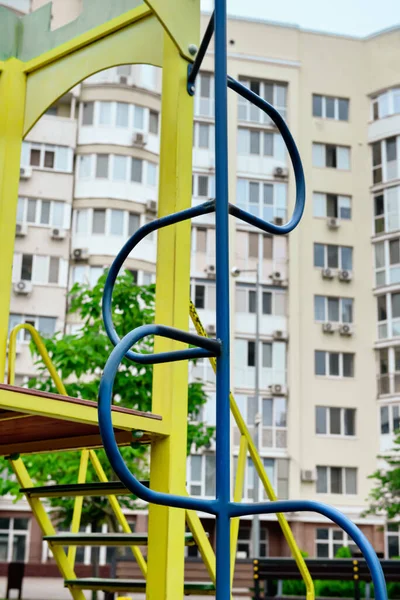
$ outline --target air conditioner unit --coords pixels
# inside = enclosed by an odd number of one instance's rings
[[[327,225],[329,229],[333,230],[338,229],[340,224],[338,219],[334,217],[329,217],[327,220]]]
[[[29,281],[21,280],[14,284],[13,288],[15,293],[21,295],[27,295],[31,293],[32,291],[32,283]]]
[[[274,224],[278,226],[282,226],[284,223],[284,221],[282,217],[275,217],[274,220]]]
[[[273,332],[273,339],[276,340],[287,340],[287,331],[277,330]]]
[[[270,276],[273,282],[273,283],[278,285],[282,284],[283,280],[281,272],[275,271],[277,272],[273,272]]]
[[[316,481],[316,475],[315,470],[311,469],[306,469],[308,470],[301,470],[301,481],[305,483],[312,483]]]
[[[20,167],[20,179],[26,180],[30,178],[32,175],[32,169],[30,166],[26,166],[24,167]]]
[[[27,235],[28,231],[28,227],[26,223],[17,223],[16,226],[16,236],[19,237],[24,237]]]
[[[273,172],[273,174],[275,177],[282,178],[287,178],[288,176],[288,169],[283,167],[276,167]]]
[[[334,326],[332,322],[326,322],[322,324],[322,331],[325,333],[334,333]]]
[[[209,265],[205,268],[205,272],[208,278],[215,278],[216,274],[216,270],[214,265]]]
[[[146,203],[146,208],[147,212],[153,213],[157,213],[157,202],[154,200],[148,200]]]
[[[341,270],[340,272],[339,270],[338,276],[339,280],[344,282],[348,282],[352,280],[352,272],[348,270]]]
[[[119,76],[119,83],[125,85],[129,84],[128,83],[128,77],[126,76]]]
[[[322,278],[327,279],[332,279],[334,275],[332,269],[328,268],[323,268],[321,272]]]
[[[339,331],[340,335],[345,336],[349,336],[353,335],[353,328],[351,324],[345,323],[347,324],[342,324],[339,329]]]
[[[66,238],[66,232],[64,229],[56,228],[52,228],[51,231],[50,235],[52,239],[57,240],[62,240]]]
[[[86,248],[75,248],[72,252],[71,254],[71,258],[77,261],[83,261],[88,259],[89,257],[88,249]]]
[[[268,387],[273,395],[286,395],[287,393],[287,389],[285,385],[283,384],[273,384]]]
[[[207,326],[206,329],[207,334],[211,335],[215,335],[216,333],[216,328],[215,324],[211,324]]]
[[[147,143],[147,137],[145,133],[139,132],[134,132],[133,135],[132,142],[134,146],[140,147],[144,147]]]

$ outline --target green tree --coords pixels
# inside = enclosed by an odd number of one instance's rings
[[[375,471],[370,477],[374,482],[374,486],[369,495],[369,507],[366,513],[373,514],[384,514],[388,520],[394,519],[400,515],[400,434],[398,431],[393,446],[390,452],[377,457],[385,462],[385,466]]]
[[[73,335],[58,334],[44,341],[48,352],[65,385],[69,395],[96,401],[102,370],[113,347],[105,333],[101,313],[101,305],[106,275],[104,274],[92,289],[87,285],[74,284],[69,296],[69,315],[76,315],[81,325],[79,330]],[[138,326],[154,321],[155,286],[137,286],[130,272],[126,270],[117,280],[113,295],[113,317],[117,333],[121,337]],[[116,376],[113,401],[117,405],[145,411],[151,411],[152,381],[152,365],[138,365],[124,359]],[[57,453],[26,456],[25,463],[34,482],[39,485],[53,481],[59,484],[76,483],[80,457],[80,452]],[[194,382],[189,384],[188,407],[188,435],[187,454],[193,445],[198,449],[209,445],[214,435],[214,428],[206,425],[199,420],[201,409],[207,399],[202,383]],[[94,531],[106,520],[113,530],[116,524],[106,498],[84,499],[82,525],[91,524]],[[143,478],[148,477],[146,446],[137,445],[121,449],[125,460],[132,472]],[[44,364],[32,344],[31,350],[36,359],[38,376],[29,380],[29,387],[52,392],[56,390]],[[18,484],[12,476],[8,461],[1,459],[0,466],[3,476],[0,480],[0,494],[11,493],[17,500],[20,496]],[[73,507],[73,499],[57,499],[49,499],[61,527],[70,524]],[[98,456],[109,479],[113,480],[114,476],[104,452],[100,450]],[[141,352],[153,352],[153,339],[147,338],[141,342]],[[120,497],[121,504],[133,509],[135,500],[131,497]],[[98,481],[94,471],[89,466],[87,481]]]

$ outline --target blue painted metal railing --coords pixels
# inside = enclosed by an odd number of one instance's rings
[[[215,27],[215,78],[216,200],[160,218],[142,227],[126,242],[109,270],[103,297],[103,319],[108,336],[115,347],[106,363],[99,390],[99,426],[105,450],[115,473],[130,491],[147,502],[173,507],[203,511],[216,516],[216,600],[230,600],[230,518],[249,515],[304,511],[312,511],[322,514],[344,529],[363,553],[370,570],[377,600],[387,600],[386,586],[380,563],[371,545],[362,532],[346,517],[332,507],[313,501],[282,501],[263,503],[235,503],[230,501],[230,449],[229,430],[230,426],[229,385],[230,364],[229,349],[229,273],[228,218],[230,214],[266,232],[279,235],[289,233],[297,226],[303,213],[305,201],[305,182],[300,156],[290,132],[280,114],[267,102],[227,75],[226,36],[226,0],[215,0],[215,10],[198,53],[198,57],[188,73],[188,92],[193,95],[195,80]],[[119,366],[124,357],[141,364],[155,364],[204,357],[217,357],[216,474],[216,498],[209,500],[156,492],[142,485],[128,469],[119,450],[113,430],[111,414],[114,381]],[[155,230],[201,215],[214,212],[216,216],[216,257],[217,339],[210,339],[161,325],[145,325],[134,330],[120,340],[112,323],[112,294],[116,278],[127,256],[142,239]],[[289,222],[282,226],[269,223],[230,204],[228,200],[227,94],[228,87],[267,113],[276,124],[284,140],[292,162],[296,184],[296,200],[293,214]],[[142,354],[131,350],[132,346],[148,335],[158,335],[196,346],[185,350],[155,354]]]

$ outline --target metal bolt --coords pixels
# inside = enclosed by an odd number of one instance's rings
[[[191,95],[192,93],[192,96],[195,92],[195,87],[193,84],[189,86],[189,91]]]
[[[188,47],[188,51],[190,55],[194,56],[198,51],[198,47],[194,44],[190,44]]]

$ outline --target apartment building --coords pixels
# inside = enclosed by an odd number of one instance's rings
[[[265,467],[279,498],[317,499],[336,506],[358,524],[380,553],[398,556],[400,533],[396,524],[385,526],[382,518],[362,516],[379,452],[390,449],[400,421],[400,194],[400,82],[397,68],[400,28],[384,31],[363,39],[306,31],[290,26],[233,18],[228,23],[229,73],[276,107],[287,121],[302,155],[307,185],[307,205],[301,225],[288,236],[267,236],[242,223],[231,220],[231,278],[232,387],[238,404],[258,444]],[[32,130],[23,146],[10,326],[23,321],[33,322],[44,335],[63,330],[74,331],[75,321],[66,318],[65,291],[75,282],[95,282],[131,233],[156,215],[159,152],[161,72],[146,65],[126,65],[94,75],[56,103]],[[281,225],[290,216],[296,195],[291,166],[280,135],[268,116],[229,92],[230,200],[252,213]],[[196,85],[193,155],[193,204],[215,196],[213,52],[211,48]],[[210,335],[215,332],[215,229],[213,216],[205,215],[192,222],[191,296]],[[339,547],[351,544],[346,534],[317,514],[288,514],[297,542],[310,556],[333,557]],[[31,522],[24,522],[24,529],[18,530],[20,514],[3,498],[0,525],[0,561],[13,559],[16,534],[27,540],[21,546],[25,559],[41,556],[40,538]],[[188,490],[193,496],[215,495],[215,456],[212,448],[189,456],[187,470]],[[126,262],[140,285],[155,281],[156,238],[145,239]],[[274,516],[261,516],[260,556],[288,555],[288,549]],[[209,399],[201,418],[215,424],[215,376],[206,359],[190,366],[190,379],[204,381]],[[25,337],[21,335],[17,365],[20,384],[34,372]],[[251,557],[251,519],[241,520],[237,556]],[[254,501],[254,469],[248,460],[243,498]],[[232,483],[239,449],[239,432],[232,421]],[[80,3],[71,3],[71,14],[57,13],[59,2],[53,1],[57,26],[76,15]],[[259,359],[260,385],[258,400],[255,393],[255,357]],[[144,512],[131,516],[139,530],[146,527]],[[203,514],[206,529],[213,537],[214,521]],[[256,353],[256,305],[259,311],[259,347]],[[90,549],[81,555],[90,564]],[[256,302],[256,271],[259,297]]]

